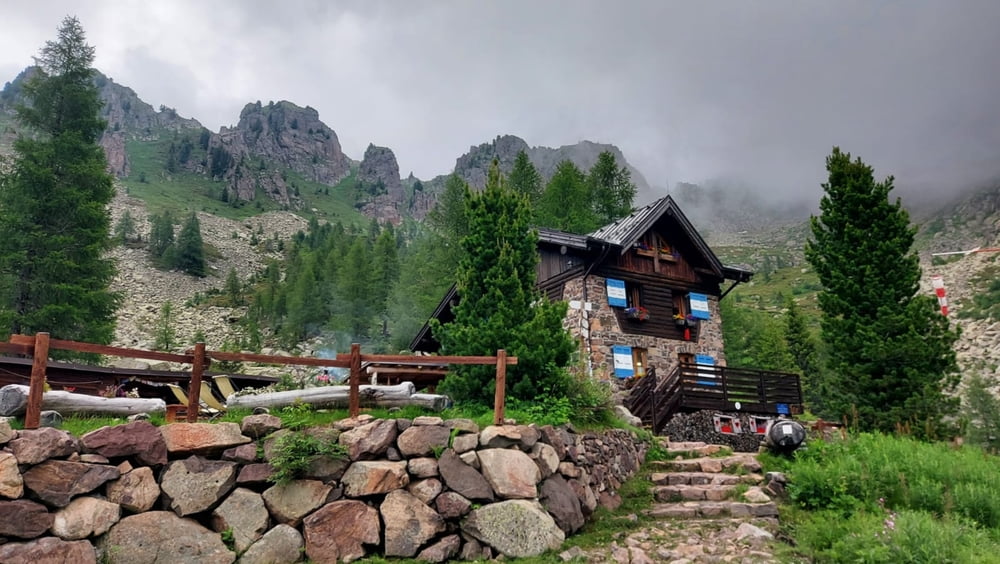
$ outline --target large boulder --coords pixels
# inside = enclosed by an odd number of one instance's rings
[[[152,466],[165,464],[167,460],[167,449],[163,435],[158,428],[146,421],[138,421],[126,424],[104,427],[83,435],[80,439],[81,444],[86,452],[93,452],[109,458],[126,457],[134,456],[140,465]]]
[[[64,540],[80,540],[103,534],[119,521],[121,513],[121,507],[117,504],[93,497],[79,497],[71,501],[69,505],[55,513],[51,531],[56,536]]]
[[[509,500],[487,505],[472,511],[462,523],[462,530],[482,542],[510,557],[525,557],[536,556],[548,550],[559,548],[565,539],[565,535],[552,518],[537,502],[525,500]]]
[[[541,483],[539,495],[541,504],[552,516],[559,527],[568,535],[574,533],[584,525],[585,520],[580,501],[573,489],[561,475],[554,474]]]
[[[55,507],[65,507],[73,497],[90,492],[107,482],[118,478],[120,474],[116,467],[103,465],[53,460],[48,460],[24,472],[23,478],[26,489],[43,502]]]
[[[255,414],[244,417],[241,423],[241,433],[255,439],[266,436],[282,428],[282,423],[281,419],[273,415],[267,414]]]
[[[221,452],[228,448],[251,442],[250,438],[242,435],[239,424],[230,422],[212,424],[208,423],[175,423],[158,427],[166,443],[167,452],[172,455],[181,454],[208,454]]]
[[[403,457],[408,458],[426,456],[431,454],[436,450],[440,451],[448,446],[451,431],[445,427],[437,425],[415,425],[401,432],[397,440],[398,448]]]
[[[102,562],[109,564],[157,564],[165,562],[196,562],[200,564],[231,564],[235,559],[235,554],[228,550],[218,534],[189,519],[182,518],[170,511],[151,511],[124,518],[111,528],[108,533],[98,539],[98,548],[103,555]]]
[[[150,467],[138,467],[124,474],[117,480],[112,481],[107,484],[106,493],[108,501],[121,505],[123,509],[135,513],[139,513],[151,510],[161,492],[160,487],[156,480]]]
[[[388,448],[393,445],[397,437],[397,422],[392,419],[380,419],[354,428],[339,435],[339,443],[345,447],[351,460],[371,460],[383,456]]]
[[[510,449],[484,449],[477,452],[479,458],[482,473],[498,497],[505,499],[531,499],[537,497],[537,485],[541,478],[541,474],[539,468],[529,456],[520,450]]]
[[[97,558],[95,549],[89,542],[81,540],[75,541],[65,541],[55,537],[45,537],[30,542],[22,543],[11,543],[0,545],[0,562],[7,564],[61,564],[65,563],[80,564],[96,564]]]
[[[236,464],[224,461],[209,460],[196,456],[192,456],[186,459],[171,462],[165,467],[160,480],[165,507],[172,510],[182,517],[204,511],[216,505],[234,486],[236,475]]]
[[[494,493],[491,486],[479,471],[467,464],[451,449],[446,449],[438,461],[438,467],[441,477],[448,488],[473,501],[494,501]]]
[[[231,531],[234,545],[237,552],[244,552],[268,530],[269,520],[269,514],[260,494],[244,488],[236,488],[212,513],[212,529],[218,532]]]
[[[14,501],[0,501],[0,537],[11,537],[28,539],[35,538],[42,535],[51,527],[54,517],[44,505],[27,500],[16,500]]]
[[[366,552],[364,545],[378,545],[381,541],[379,515],[377,510],[359,501],[351,500],[343,500],[329,503],[307,517],[303,522],[306,555],[314,562],[351,562],[364,556]]]
[[[394,490],[388,494],[380,507],[382,518],[385,523],[385,556],[413,557],[422,545],[439,533],[445,530],[445,522],[441,516],[415,496],[403,490]]]
[[[278,522],[297,527],[301,522],[302,518],[326,503],[327,497],[334,488],[316,480],[294,480],[284,484],[278,484],[266,490],[263,494],[263,500],[267,508]]]
[[[268,531],[245,551],[240,557],[240,564],[292,564],[300,561],[304,547],[304,540],[301,533],[293,527],[283,524],[279,524]]]
[[[38,464],[51,458],[59,458],[68,456],[79,451],[77,440],[67,432],[52,428],[46,427],[33,430],[19,430],[16,437],[8,443],[8,447],[17,459],[19,464],[26,465]]]

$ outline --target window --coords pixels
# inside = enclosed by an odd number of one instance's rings
[[[633,347],[632,350],[633,367],[636,376],[645,376],[648,365],[648,361],[647,350],[644,348],[639,348]]]
[[[642,288],[640,284],[626,281],[626,293],[627,307],[639,307],[643,305],[642,294]]]
[[[689,312],[687,302],[684,295],[680,292],[674,290],[672,299],[673,303],[673,315],[686,316]]]

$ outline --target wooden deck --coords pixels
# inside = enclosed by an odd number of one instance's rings
[[[632,388],[625,406],[658,434],[672,416],[679,412],[707,409],[728,412],[739,412],[775,415],[783,414],[792,415],[802,412],[802,394],[799,375],[794,374],[751,369],[695,365],[681,365],[667,376],[658,377],[654,368]]]

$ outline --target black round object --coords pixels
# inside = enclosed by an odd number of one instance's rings
[[[776,420],[767,428],[765,443],[771,449],[780,452],[791,452],[797,449],[804,441],[806,436],[806,432],[803,426],[797,422],[792,420]]]

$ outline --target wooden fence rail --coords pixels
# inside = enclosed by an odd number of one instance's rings
[[[508,356],[503,349],[498,350],[496,356],[439,356],[375,355],[361,354],[360,345],[354,342],[348,356],[334,359],[311,357],[295,357],[205,350],[205,343],[198,342],[193,349],[180,354],[117,347],[50,338],[48,333],[41,332],[35,335],[12,335],[7,343],[0,342],[0,353],[30,355],[33,361],[29,389],[29,396],[24,425],[27,430],[39,427],[43,391],[45,386],[47,362],[50,350],[64,350],[84,353],[191,364],[191,378],[188,391],[187,422],[196,422],[199,410],[199,394],[203,373],[214,360],[234,362],[254,362],[268,364],[350,368],[349,412],[352,418],[360,414],[360,383],[362,363],[404,363],[410,365],[442,366],[455,365],[496,365],[496,390],[494,410],[494,424],[502,424],[504,418],[506,366],[517,364],[517,357]]]

